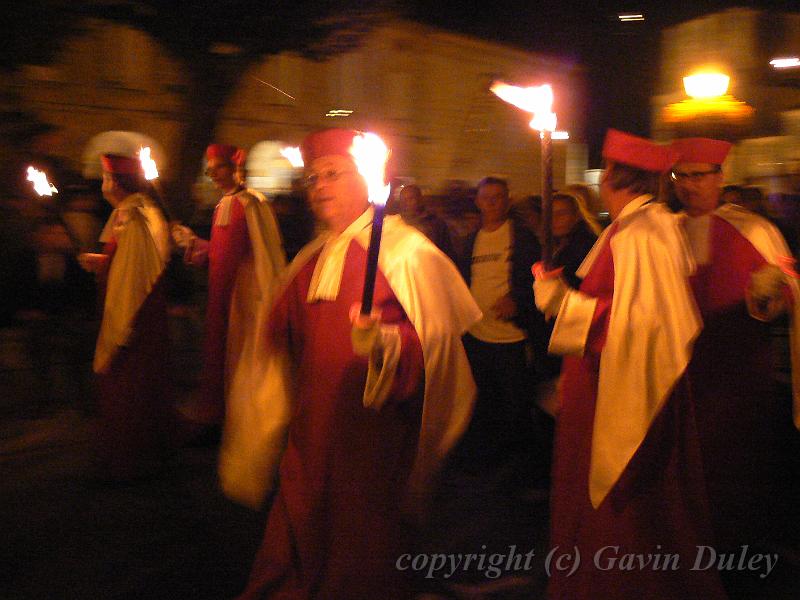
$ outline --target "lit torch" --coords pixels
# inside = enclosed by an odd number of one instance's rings
[[[151,147],[140,147],[138,154],[138,158],[145,178],[151,185],[151,189],[153,198],[169,222],[173,221],[171,214],[167,207],[162,195],[160,187],[158,183],[159,173],[155,160],[151,156]]]
[[[365,133],[354,137],[350,152],[360,174],[367,183],[369,200],[374,209],[373,222],[367,256],[366,272],[361,307],[361,314],[369,317],[372,307],[375,280],[377,273],[377,268],[385,206],[390,193],[390,185],[385,183],[385,168],[389,157],[390,151],[380,137],[373,133]]]
[[[495,82],[489,89],[496,95],[503,100],[533,115],[529,124],[531,128],[540,132],[542,180],[542,215],[543,227],[542,238],[543,245],[542,260],[547,266],[551,262],[552,254],[552,205],[553,183],[552,160],[552,137],[556,127],[557,115],[551,111],[554,98],[552,89],[550,85],[535,86],[524,88],[510,85],[500,82]]]
[[[287,159],[293,168],[300,168],[304,167],[304,163],[302,158],[301,151],[299,147],[285,147],[280,150],[280,154]]]
[[[151,151],[150,147],[141,147],[138,155],[144,174],[146,180],[151,181],[159,177],[157,166],[153,158],[151,158]]]
[[[34,189],[39,196],[52,196],[58,193],[57,189],[53,184],[49,182],[46,173],[37,169],[30,165],[27,169],[27,180],[32,182]],[[44,207],[53,214],[58,220],[75,248],[79,251],[82,247],[81,242],[74,233],[65,221],[60,211],[57,207],[48,204]]]
[[[48,181],[46,173],[38,170],[32,166],[29,166],[27,170],[27,180],[32,182],[34,189],[39,196],[51,196],[58,191],[53,184]]]

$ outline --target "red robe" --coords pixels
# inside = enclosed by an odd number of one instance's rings
[[[225,409],[226,356],[228,325],[232,295],[239,269],[244,262],[252,259],[252,248],[243,204],[234,197],[230,204],[229,222],[225,225],[217,225],[217,218],[221,203],[217,207],[214,213],[210,241],[197,240],[186,256],[187,262],[198,265],[208,262],[208,291],[203,348],[203,369],[201,375],[201,405],[210,421],[220,421]]]
[[[271,343],[285,346],[296,369],[295,405],[286,446],[279,468],[279,487],[268,518],[264,542],[256,558],[247,589],[240,598],[390,598],[407,596],[401,575],[394,565],[404,546],[399,511],[416,450],[424,386],[423,356],[418,336],[380,270],[376,281],[374,305],[382,310],[382,322],[398,325],[402,350],[387,404],[379,411],[362,406],[368,359],[355,356],[351,348],[349,311],[352,304],[361,300],[366,252],[357,242],[349,243],[339,294],[334,301],[307,302],[308,291],[319,253],[305,264],[280,296],[271,315],[268,329]]]
[[[126,344],[115,353],[107,371],[95,374],[97,397],[98,418],[94,439],[94,455],[99,476],[109,479],[123,480],[151,474],[174,447],[175,419],[169,387],[170,375],[167,305],[162,275],[136,314]],[[118,258],[116,241],[112,239],[104,246],[104,253],[110,256],[109,265]]]
[[[617,230],[614,224],[580,288],[581,292],[599,299],[583,357],[565,357],[562,369],[562,399],[555,444],[551,507],[551,552],[549,598],[567,600],[639,599],[658,600],[696,598],[721,599],[726,597],[716,571],[692,571],[698,545],[709,544],[708,511],[691,397],[688,393],[685,377],[680,379],[650,426],[647,435],[615,485],[596,509],[592,507],[588,485],[601,355],[605,342],[609,313],[614,294],[614,259],[610,242]],[[650,556],[651,560],[643,566],[622,563],[624,555]],[[560,569],[556,559],[563,554],[575,555],[576,548],[580,556],[574,573],[570,572],[574,562],[562,560]],[[674,569],[661,567],[674,564],[676,554],[678,567]]]
[[[704,328],[696,343],[689,371],[707,488],[712,508],[711,515],[716,545],[720,551],[739,548],[743,543],[752,546],[769,533],[769,524],[776,525],[776,503],[781,497],[777,490],[776,471],[783,448],[780,433],[785,431],[789,413],[786,398],[776,393],[773,371],[773,341],[770,335],[770,326],[749,316],[745,303],[745,291],[752,273],[767,264],[766,260],[736,228],[723,218],[712,214],[709,235],[710,256],[707,264],[698,265],[697,272],[691,279],[692,288],[704,322]]]

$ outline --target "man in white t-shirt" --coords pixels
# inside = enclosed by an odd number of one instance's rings
[[[536,437],[531,410],[535,410],[533,392],[534,377],[527,342],[537,336],[536,318],[541,316],[531,305],[531,265],[540,258],[540,247],[532,232],[509,218],[510,198],[506,180],[488,176],[479,183],[476,203],[481,215],[481,227],[468,241],[460,270],[483,314],[483,318],[469,329],[464,338],[464,343],[479,391],[475,414],[465,442],[469,446],[468,453],[472,458],[495,464],[503,463],[507,454],[530,449],[531,444],[542,442],[531,438]],[[547,470],[544,458],[542,472]]]

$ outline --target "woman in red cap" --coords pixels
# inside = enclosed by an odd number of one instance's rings
[[[146,194],[147,186],[138,159],[105,154],[101,159],[103,168],[102,193],[114,209],[100,237],[105,246],[102,254],[81,254],[78,259],[84,269],[95,273],[105,289],[103,318],[97,342],[93,368],[96,374],[99,418],[95,448],[97,475],[104,480],[126,480],[154,473],[170,448],[174,422],[172,408],[165,384],[168,379],[168,329],[163,274],[169,258],[169,235],[165,217],[154,201]]]

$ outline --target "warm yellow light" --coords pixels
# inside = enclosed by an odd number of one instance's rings
[[[368,189],[369,201],[373,204],[385,205],[390,193],[391,186],[385,183],[385,169],[390,153],[389,149],[380,137],[373,133],[365,133],[354,137],[350,151],[359,172],[366,182]]]
[[[146,180],[152,180],[158,178],[159,175],[155,161],[151,157],[151,149],[148,147],[140,148],[138,155]]]
[[[349,117],[353,112],[353,110],[343,109],[332,109],[326,113],[325,117]]]
[[[754,115],[754,109],[745,103],[729,95],[725,95],[720,97],[701,99],[692,98],[668,105],[664,108],[663,117],[666,123],[679,123],[688,121],[698,118],[713,118],[724,119],[728,121],[746,121]]]
[[[491,86],[490,90],[501,99],[525,111],[533,114],[533,118],[530,123],[531,128],[541,131],[554,131],[557,123],[557,115],[551,111],[554,98],[553,91],[550,85],[533,86],[524,88],[510,85],[498,81]]]
[[[59,191],[48,181],[46,173],[43,172],[36,169],[32,166],[29,166],[27,170],[27,180],[32,182],[35,191],[41,196],[45,195],[50,196]]]
[[[793,68],[800,67],[800,58],[796,57],[789,57],[787,58],[779,58],[773,59],[770,63],[774,68],[778,69],[789,68]]]
[[[566,140],[570,139],[569,133],[565,131],[554,131],[552,134],[552,140]]]
[[[302,168],[304,165],[300,149],[299,147],[285,147],[280,150],[280,154],[289,161],[293,168]]]
[[[683,78],[685,91],[690,97],[698,99],[705,98],[712,98],[725,95],[727,91],[730,81],[730,77],[721,73],[709,72],[701,72]]]

